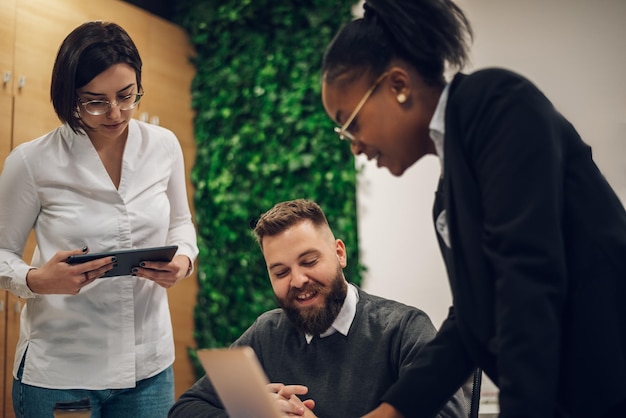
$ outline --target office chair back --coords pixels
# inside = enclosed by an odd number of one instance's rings
[[[472,381],[472,387],[470,403],[469,414],[469,418],[478,418],[479,414],[480,394],[481,390],[482,374],[482,369],[476,368],[474,371]]]

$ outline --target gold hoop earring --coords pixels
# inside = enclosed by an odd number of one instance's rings
[[[407,99],[406,95],[403,93],[399,93],[397,96],[397,101],[401,104],[405,103]]]

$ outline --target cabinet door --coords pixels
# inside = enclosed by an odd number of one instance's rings
[[[7,304],[8,292],[4,290],[0,290],[0,417],[7,417],[12,415],[11,388],[10,382],[12,361],[13,357],[8,354],[14,351],[15,347],[11,347],[7,337]],[[10,94],[6,94],[3,91],[0,95],[0,172],[4,162],[11,149],[12,121],[12,104],[13,100]],[[3,60],[1,65],[9,61],[4,60],[3,52],[0,52],[0,60]],[[3,24],[6,16],[0,16]],[[5,38],[0,38],[3,43]],[[4,28],[4,25],[0,25],[0,28]],[[0,10],[3,10],[1,5]]]
[[[80,11],[67,2],[56,0],[48,0],[44,8],[39,0],[17,0],[17,7],[15,33],[14,98],[15,96],[13,146],[37,138],[60,124],[50,102],[50,84],[52,68],[60,43],[78,20],[82,20]]]
[[[20,323],[20,317],[21,311],[25,303],[23,299],[19,299],[10,292],[6,292],[6,304],[5,308],[6,312],[6,350],[5,373],[4,383],[5,387],[4,418],[15,418],[13,408],[11,392],[13,379],[12,372],[16,345],[19,337]]]
[[[13,68],[15,40],[14,34],[15,30],[15,0],[2,0],[0,7],[0,76],[1,84],[0,95],[12,95],[13,81]],[[4,137],[2,137],[1,141],[4,141]]]
[[[196,72],[190,60],[195,55],[186,34],[181,28],[159,18],[155,18],[150,21],[149,41],[145,56],[145,62],[144,87],[146,91],[144,99],[141,104],[140,115],[144,114],[144,119],[152,121],[173,131],[179,139],[183,150],[187,175],[187,188],[190,207],[193,207],[193,189],[190,179],[190,173],[195,160],[195,143],[193,125],[193,111],[191,107],[191,85]]]
[[[7,317],[6,310],[7,296],[8,292],[4,290],[0,290],[0,406],[0,417],[4,417],[4,405],[7,405],[6,397],[8,393],[5,389],[6,373],[11,372],[8,368],[7,353],[6,323]]]

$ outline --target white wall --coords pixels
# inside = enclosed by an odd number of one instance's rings
[[[626,67],[626,0],[458,0],[473,24],[475,36],[472,52],[472,67],[465,72],[488,66],[506,67],[521,73],[533,81],[574,125],[586,142],[592,146],[595,160],[611,184],[626,202],[626,83],[623,78]],[[362,159],[357,159],[357,165],[365,165],[358,187],[360,245],[363,263],[368,267],[363,284],[364,290],[419,307],[428,313],[437,328],[445,318],[451,299],[444,267],[440,257],[432,222],[431,207],[439,173],[439,161],[434,157],[427,157],[416,164],[401,178],[392,177],[386,169],[379,169]]]

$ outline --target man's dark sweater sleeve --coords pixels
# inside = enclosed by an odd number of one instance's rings
[[[452,311],[443,324],[434,339],[425,344],[407,370],[401,375],[399,379],[385,394],[381,400],[392,405],[407,417],[460,417],[458,407],[466,407],[458,401],[450,398],[461,396],[460,387],[467,381],[474,367],[473,362],[466,352],[460,338]],[[445,404],[451,400],[452,403]]]
[[[181,396],[169,411],[168,418],[228,418],[227,414],[224,410],[222,405],[213,387],[208,378],[204,376],[197,381],[193,386],[181,395]]]

